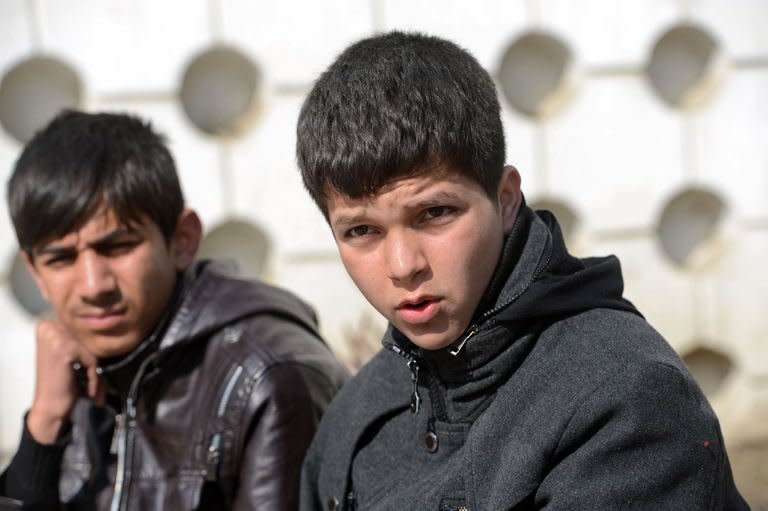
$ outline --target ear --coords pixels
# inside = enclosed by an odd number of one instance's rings
[[[29,273],[35,282],[42,297],[47,301],[49,301],[49,296],[47,288],[45,284],[45,280],[41,277],[34,263],[26,252],[22,250],[22,253],[26,267]]]
[[[502,218],[504,233],[508,234],[511,232],[522,202],[521,183],[521,178],[516,168],[510,165],[505,166],[498,187],[498,207]]]
[[[171,254],[174,260],[177,271],[183,271],[187,268],[194,262],[200,243],[202,236],[202,224],[197,214],[192,209],[184,209],[180,214],[176,229],[173,233],[170,246]]]

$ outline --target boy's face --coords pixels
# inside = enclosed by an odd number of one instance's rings
[[[332,190],[328,195],[329,219],[343,263],[354,282],[371,304],[416,345],[429,350],[444,348],[454,342],[467,328],[498,261],[505,233],[511,229],[520,201],[520,180],[516,170],[508,166],[501,180],[496,200],[490,200],[480,185],[457,173],[442,168],[390,183],[370,198],[353,199]]]
[[[42,294],[51,304],[58,320],[86,349],[98,358],[118,356],[130,352],[149,334],[161,317],[173,291],[178,273],[192,263],[194,251],[190,257],[188,238],[184,233],[185,214],[195,214],[186,210],[171,240],[167,243],[156,224],[148,220],[138,224],[127,226],[119,222],[114,212],[101,208],[82,227],[60,238],[46,242],[33,249],[34,258],[28,264]]]

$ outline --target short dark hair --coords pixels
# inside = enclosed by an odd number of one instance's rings
[[[35,247],[50,240],[58,238],[82,226],[100,206],[114,210],[120,222],[127,224],[142,222],[147,218],[155,223],[168,243],[176,227],[184,202],[173,159],[162,136],[154,131],[149,123],[131,115],[115,113],[90,113],[68,110],[61,113],[29,141],[16,162],[7,186],[7,197],[11,217],[20,246],[31,258]]]
[[[490,76],[468,52],[449,41],[416,33],[392,32],[359,41],[346,49],[319,78],[303,104],[297,126],[297,157],[305,187],[327,218],[327,190],[333,189],[353,198],[371,195],[393,180],[426,171],[434,165],[444,165],[480,184],[490,198],[495,194],[503,169],[505,157],[505,143],[496,89]]]

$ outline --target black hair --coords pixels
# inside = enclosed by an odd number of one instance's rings
[[[153,130],[150,124],[132,115],[113,113],[87,113],[67,109],[58,115],[29,141],[16,162],[7,186],[7,197],[11,217],[20,246],[31,259],[37,245],[63,236],[83,225],[99,207],[112,208],[121,224],[141,223],[148,219],[156,224],[168,243],[175,230],[184,202],[173,159],[165,144],[165,139]]]
[[[297,126],[297,157],[305,187],[327,218],[326,194],[331,189],[353,198],[369,196],[396,179],[428,171],[437,165],[457,172],[480,184],[490,198],[495,195],[504,166],[505,144],[496,89],[490,76],[468,52],[449,41],[416,33],[392,32],[359,41],[346,49],[319,78],[303,104]]]

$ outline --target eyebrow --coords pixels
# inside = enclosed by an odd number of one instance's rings
[[[339,216],[336,220],[332,222],[332,227],[344,227],[362,222],[365,218],[365,214],[361,213],[359,214],[343,215]]]
[[[427,208],[436,206],[443,205],[447,202],[463,201],[464,199],[457,193],[449,191],[441,190],[422,199],[417,199],[412,202],[405,202],[405,208],[409,210],[414,210]],[[344,227],[357,224],[366,221],[366,216],[363,212],[346,215],[341,215],[332,223],[332,227]]]
[[[464,200],[458,193],[442,190],[423,199],[418,199],[411,204],[406,203],[406,208],[415,209],[433,206],[442,204],[447,201],[460,201]]]
[[[102,247],[107,245],[124,236],[138,235],[138,231],[135,229],[125,227],[119,228],[92,242],[88,243],[88,246],[93,247]],[[57,246],[54,241],[54,244],[45,246],[33,252],[35,256],[43,256],[47,255],[54,256],[70,253],[76,250],[76,247],[72,245]]]

